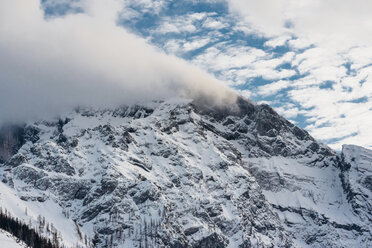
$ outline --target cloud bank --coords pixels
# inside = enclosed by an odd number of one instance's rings
[[[372,33],[368,31],[372,28],[370,16],[372,9],[372,2],[368,0],[345,0],[341,1],[337,0],[305,0],[301,1],[293,0],[270,0],[252,1],[228,0],[231,11],[239,14],[245,21],[249,23],[251,28],[262,34],[273,37],[285,34],[293,34],[302,39],[308,39],[313,43],[336,45],[338,49],[341,46],[370,45],[368,41],[372,39]]]
[[[43,11],[38,0],[0,0],[0,122],[8,122],[21,121],[57,114],[80,105],[87,105],[95,107],[106,107],[172,96],[176,94],[194,97],[200,94],[212,96],[216,99],[227,99],[233,97],[228,89],[215,78],[183,60],[159,51],[141,38],[116,25],[116,18],[118,13],[122,8],[121,2],[113,1],[85,0],[80,3],[85,13],[69,14],[59,18],[45,19]]]

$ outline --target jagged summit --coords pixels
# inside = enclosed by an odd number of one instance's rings
[[[21,129],[22,141],[14,154],[3,161],[0,205],[26,221],[42,215],[60,231],[60,241],[69,246],[75,245],[86,246],[84,236],[98,247],[112,246],[125,247],[323,247],[368,247],[371,242],[370,220],[367,213],[370,199],[358,199],[359,188],[354,188],[355,177],[346,167],[347,160],[340,157],[328,147],[315,141],[309,134],[286,120],[267,105],[257,105],[240,97],[234,104],[211,104],[205,99],[196,100],[175,98],[168,100],[120,107],[116,109],[100,110],[81,108],[59,119],[44,120],[27,124]],[[28,209],[28,216],[23,213]]]

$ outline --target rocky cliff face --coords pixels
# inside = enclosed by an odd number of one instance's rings
[[[167,101],[162,101],[101,111],[80,109],[57,120],[47,120],[28,124],[22,130],[22,146],[4,161],[1,167],[2,178],[0,204],[4,207],[13,208],[14,214],[27,221],[42,215],[60,231],[60,239],[67,245],[89,246],[89,239],[98,247],[116,246],[123,247],[369,247],[371,243],[371,161],[371,157],[359,156],[353,160],[348,154],[341,157],[324,145],[317,142],[305,131],[295,126],[277,114],[268,105],[257,105],[240,98],[235,105],[212,106],[200,100],[172,99]],[[367,162],[360,163],[361,157]]]
[[[24,141],[23,136],[24,138],[24,130],[22,126],[10,125],[5,125],[0,128],[0,163],[3,163],[8,160],[11,156],[17,152],[19,148],[23,145]]]
[[[363,221],[370,222],[372,221],[372,151],[361,147],[350,145],[344,145],[342,152],[341,175],[340,173],[342,185],[348,201],[351,205],[354,211]]]

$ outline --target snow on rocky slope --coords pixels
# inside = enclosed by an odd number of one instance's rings
[[[347,198],[351,205],[353,209],[362,219],[368,223],[372,221],[372,151],[364,148],[352,145],[344,145],[342,152],[342,180],[343,186],[347,194]]]
[[[79,109],[59,119],[30,123],[20,130],[5,132],[8,142],[5,146],[0,136],[0,146],[2,157],[0,192],[0,206],[27,222],[37,225],[37,216],[41,215],[59,231],[61,241],[67,246],[89,246],[89,239],[98,247],[315,247],[370,247],[372,243],[371,232],[371,151],[346,146],[342,158],[324,145],[316,142],[307,132],[295,126],[277,114],[268,105],[257,105],[241,98],[235,104],[224,106],[213,106],[202,100],[176,99],[158,101],[110,110]]]
[[[0,230],[0,243],[1,247],[6,248],[27,248],[27,246],[20,241],[17,241],[17,239],[9,233],[4,231]]]

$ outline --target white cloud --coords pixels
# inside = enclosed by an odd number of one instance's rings
[[[287,69],[277,69],[277,67],[292,60],[294,53],[290,52],[285,54],[282,56],[277,58],[273,58],[273,55],[268,53],[261,49],[236,45],[228,45],[225,43],[220,43],[207,49],[201,54],[198,55],[191,61],[195,64],[205,69],[219,74],[219,78],[224,81],[229,83],[231,85],[245,84],[249,78],[262,77],[263,79],[278,80],[290,77],[296,74],[295,70]]]
[[[285,45],[286,42],[292,38],[290,36],[282,35],[284,36],[280,36],[269,40],[264,43],[264,45],[268,47],[272,47],[274,48],[276,47]]]
[[[168,22],[164,22],[156,31],[156,32],[161,34],[168,33],[174,33],[189,32],[191,33],[196,31],[196,27],[191,23],[184,23],[180,22],[174,23]]]
[[[370,16],[372,9],[372,2],[368,0],[343,1],[335,0],[305,0],[301,1],[293,0],[271,0],[251,1],[229,0],[229,6],[232,12],[237,13],[251,26],[258,32],[273,37],[289,33],[292,33],[301,38],[310,38],[312,41],[324,43],[327,39],[331,44],[341,45],[339,43],[352,45],[359,44],[369,45],[372,35],[370,31],[372,27]]]
[[[148,13],[155,14],[159,14],[160,11],[166,6],[167,2],[166,0],[117,0],[120,1],[123,5],[123,7],[120,14],[121,19],[129,19],[134,17],[138,17],[141,15],[137,12],[139,12],[142,14]],[[62,0],[65,1],[72,1],[70,0]],[[88,0],[84,0],[82,1],[86,1]]]
[[[298,116],[302,111],[301,111],[296,107],[292,105],[294,104],[289,104],[286,106],[276,107],[275,110],[281,115],[287,118],[294,118]]]
[[[224,23],[220,20],[216,20],[218,19],[212,17],[208,17],[204,23],[203,22],[203,27],[211,29],[222,29],[228,27],[228,24]]]
[[[325,140],[339,140],[332,143],[332,147],[340,149],[342,143],[352,143],[372,147],[372,130],[369,125],[372,121],[372,71],[371,67],[372,61],[372,23],[371,19],[372,7],[372,2],[368,0],[343,1],[335,0],[273,0],[251,1],[228,0],[231,13],[240,15],[240,29],[252,34],[260,34],[270,39],[264,45],[273,48],[287,43],[296,53],[289,63],[296,68],[303,77],[296,80],[291,83],[292,88],[288,91],[289,101],[295,101],[301,107],[304,114],[314,123],[306,128],[317,138]],[[332,82],[332,86],[325,89],[320,88],[327,81]],[[279,86],[274,90],[279,90],[281,85],[284,89],[288,84],[274,84],[269,87]],[[270,90],[265,90],[260,89],[263,95],[268,94]],[[286,108],[278,109],[284,113]],[[358,99],[364,100],[358,103]]]
[[[238,94],[249,99],[250,97],[251,99],[252,93],[252,92],[248,90],[237,90]]]
[[[342,143],[350,142],[368,147],[372,146],[370,123],[372,123],[372,116],[371,105],[372,107],[371,80],[361,86],[359,83],[354,85],[351,92],[345,90],[341,87],[336,87],[333,89],[320,89],[317,87],[311,87],[288,91],[289,96],[305,108],[310,109],[301,111],[309,117],[309,121],[313,121],[314,123],[306,127],[315,138],[323,140],[342,139],[333,144],[331,141],[332,148],[340,149]],[[354,101],[361,98],[366,99],[360,103]],[[354,133],[356,136],[349,136]]]
[[[185,32],[192,33],[197,31],[197,29],[195,25],[195,23],[199,22],[208,16],[208,13],[203,12],[199,13],[193,13],[185,15],[178,16],[166,17],[163,18],[161,23],[157,29],[151,32],[160,34],[171,33],[178,33]]]
[[[212,42],[212,39],[208,38],[196,37],[190,40],[178,39],[171,39],[167,41],[164,45],[164,50],[168,52],[170,54],[181,55],[187,52],[195,50],[200,48]]]
[[[202,47],[206,45],[211,42],[211,39],[209,38],[204,38],[200,39],[197,39],[190,42],[187,42],[183,43],[183,51],[191,51]]]
[[[180,94],[190,94],[194,96],[198,94],[208,94],[216,98],[227,96],[227,91],[218,80],[184,61],[173,56],[166,55],[150,45],[143,39],[129,33],[121,27],[116,26],[117,11],[123,9],[119,1],[110,1],[88,0],[83,2],[84,13],[69,15],[63,17],[45,20],[38,0],[14,0],[0,2],[0,111],[1,121],[18,121],[42,116],[46,114],[53,114],[80,105],[91,105],[102,107]]]
[[[290,86],[292,84],[288,81],[284,80],[280,80],[275,82],[261,86],[258,87],[258,94],[265,96],[272,95],[281,90],[286,88]]]

